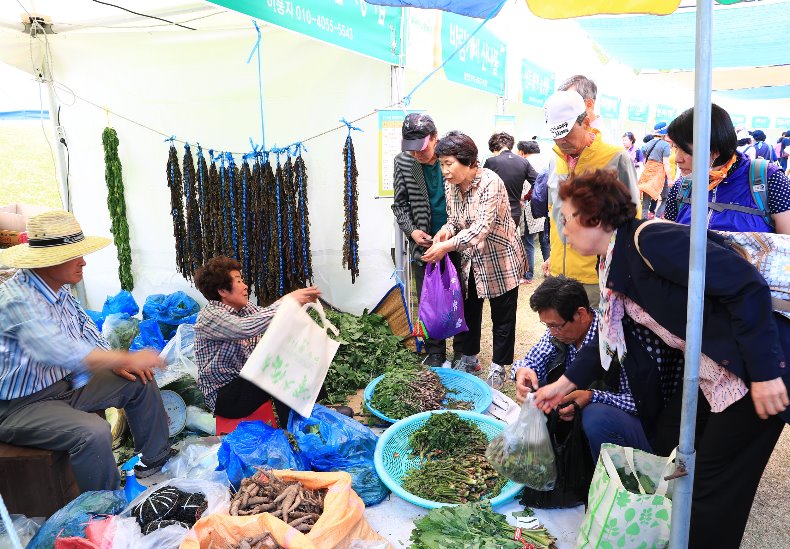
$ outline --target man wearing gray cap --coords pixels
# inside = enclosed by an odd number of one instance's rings
[[[432,118],[425,113],[411,113],[406,116],[402,128],[402,152],[394,158],[394,201],[392,208],[399,227],[409,237],[409,256],[414,273],[418,298],[421,294],[426,266],[420,258],[433,243],[433,237],[447,221],[447,206],[443,179],[435,149],[438,138],[438,132]],[[466,357],[459,352],[465,334],[461,333],[453,338],[454,358],[452,367],[472,372],[482,369],[476,356]],[[425,342],[427,355],[423,363],[429,366],[444,366],[446,359],[446,341],[426,338]],[[450,252],[450,258],[457,271],[461,272],[460,261],[457,252]]]

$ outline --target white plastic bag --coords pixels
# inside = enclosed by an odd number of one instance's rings
[[[179,443],[179,453],[170,459],[162,468],[162,472],[172,477],[184,479],[186,478],[208,480],[221,483],[227,483],[227,475],[225,471],[217,471],[218,463],[218,450],[222,441],[217,437],[189,437]]]
[[[313,408],[331,362],[340,344],[327,336],[327,330],[331,330],[337,337],[338,329],[327,320],[320,302],[301,305],[293,298],[285,298],[281,302],[273,320],[241,370],[239,375],[256,385],[288,406],[303,417],[310,417]],[[316,310],[324,326],[319,326],[306,311],[310,308]]]
[[[196,381],[198,377],[198,369],[194,361],[194,327],[190,324],[180,324],[177,329],[175,334],[168,342],[160,354],[166,365],[164,369],[155,371],[155,378],[158,386],[163,387],[170,383],[187,375],[191,376]]]
[[[546,423],[546,416],[534,405],[534,395],[530,394],[522,406],[517,421],[508,426],[489,443],[486,453],[486,458],[499,473],[515,482],[523,484],[535,490],[548,491],[554,488],[557,475],[554,452]]]
[[[209,412],[197,406],[187,406],[186,426],[189,430],[202,432],[211,435],[216,435],[216,421],[214,416]]]
[[[213,513],[228,514],[230,502],[230,495],[227,484],[212,482],[200,479],[188,479],[178,478],[165,481],[149,488],[133,500],[120,514],[116,520],[116,527],[112,544],[112,549],[177,549],[187,534],[189,530],[176,525],[167,526],[144,536],[139,525],[136,520],[131,514],[133,508],[146,499],[154,492],[166,486],[173,486],[183,491],[193,493],[200,492],[205,495],[208,505],[201,518]]]

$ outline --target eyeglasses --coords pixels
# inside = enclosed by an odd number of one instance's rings
[[[566,321],[561,324],[550,324],[543,321],[540,321],[541,325],[542,324],[551,331],[558,331],[564,328],[570,321]]]
[[[560,218],[562,223],[562,225],[567,225],[567,223],[568,219],[563,215],[565,214],[560,214]],[[578,210],[577,212],[575,212],[571,215],[571,219],[576,218],[579,214]]]

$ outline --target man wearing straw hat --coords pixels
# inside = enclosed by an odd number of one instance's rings
[[[109,424],[92,411],[113,407],[125,409],[137,452],[142,452],[142,464],[135,468],[138,477],[146,477],[158,471],[170,456],[167,421],[160,393],[153,379],[153,369],[163,365],[157,354],[146,350],[133,353],[112,350],[76,299],[69,292],[70,286],[82,280],[85,255],[105,247],[111,242],[109,238],[85,236],[73,215],[63,211],[52,211],[30,218],[27,224],[28,242],[0,252],[0,264],[19,269],[13,278],[0,286],[0,442],[68,452],[73,472],[81,491],[117,489],[121,480],[111,448],[112,438]]]

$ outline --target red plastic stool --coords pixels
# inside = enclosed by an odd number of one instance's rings
[[[256,420],[261,421],[275,428],[278,426],[271,401],[267,401],[248,416],[240,418],[226,418],[219,416],[215,416],[216,424],[216,435],[218,436],[227,434],[231,432],[243,421],[252,421]]]

